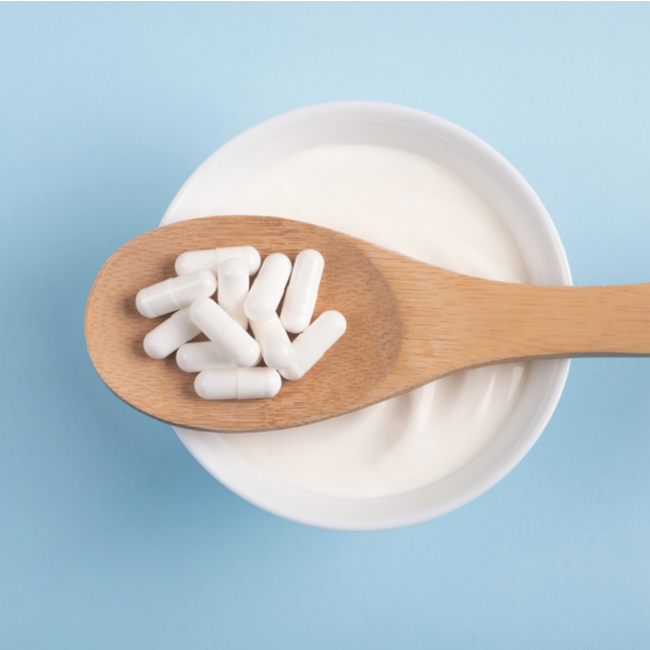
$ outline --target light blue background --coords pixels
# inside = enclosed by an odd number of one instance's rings
[[[538,444],[510,475],[478,500],[438,520],[391,532],[352,534],[313,529],[278,519],[244,502],[211,478],[189,455],[169,427],[137,413],[112,395],[95,374],[84,347],[84,304],[94,276],[109,255],[129,239],[155,226],[183,181],[216,148],[246,128],[289,109],[329,100],[368,99],[404,104],[445,117],[485,139],[521,171],[545,203],[563,239],[577,285],[650,281],[650,6],[646,4],[399,4],[0,4],[0,373],[0,647],[9,649],[222,648],[226,649],[437,648],[649,648],[650,640],[650,360],[575,360],[559,408]]]

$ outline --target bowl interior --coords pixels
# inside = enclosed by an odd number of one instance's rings
[[[541,201],[513,166],[481,140],[461,128],[442,119],[414,109],[372,102],[337,102],[295,110],[257,125],[225,144],[196,170],[177,194],[164,215],[161,225],[187,219],[219,214],[218,205],[240,183],[269,166],[301,150],[328,144],[355,144],[380,145],[415,153],[440,163],[466,180],[495,208],[509,228],[525,260],[531,282],[538,284],[571,285],[569,266],[559,236]],[[467,464],[446,477],[420,489],[388,497],[357,499],[328,497],[294,487],[264,473],[238,454],[219,433],[202,433],[174,427],[184,445],[208,471],[230,489],[252,503],[272,513],[302,523],[339,530],[376,530],[403,526],[424,521],[453,510],[483,493],[507,474],[526,454],[543,430],[557,405],[569,368],[569,360],[534,362],[519,402],[495,440]]]

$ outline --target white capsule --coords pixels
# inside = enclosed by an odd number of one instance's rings
[[[324,258],[317,250],[308,249],[300,252],[296,258],[290,280],[285,295],[281,315],[282,324],[289,333],[301,333],[309,326],[316,303],[324,266]]]
[[[215,275],[210,271],[204,269],[182,276],[168,279],[161,282],[140,290],[136,297],[136,307],[140,314],[148,318],[154,318],[182,308],[189,305],[196,299],[213,295],[217,287],[217,281]]]
[[[163,359],[192,339],[196,337],[200,332],[199,328],[192,322],[189,316],[189,307],[179,310],[147,334],[144,339],[144,348],[147,355],[152,358],[157,359]]]
[[[234,365],[240,368],[245,368],[253,366],[259,361],[261,349],[258,343],[212,299],[206,298],[201,298],[192,303],[190,310],[190,318],[209,339],[222,350]]]
[[[259,253],[253,246],[241,246],[237,247],[227,247],[205,250],[184,252],[176,259],[175,266],[176,273],[180,276],[201,269],[207,269],[217,274],[219,265],[227,259],[236,258],[242,260],[247,266],[249,275],[255,274],[260,267],[261,258]]]
[[[293,342],[295,354],[294,361],[287,367],[279,371],[282,377],[289,380],[297,380],[303,377],[339,338],[344,334],[347,324],[343,315],[335,311],[327,311],[322,314],[301,334]]]
[[[176,355],[176,362],[180,369],[186,372],[200,372],[206,370],[211,370],[231,368],[235,367],[222,350],[210,341],[200,341],[202,342],[187,343],[178,349]]]
[[[261,348],[262,352],[262,357],[266,365],[271,368],[278,369],[287,367],[292,361],[294,357],[294,350],[288,335],[282,324],[278,315],[274,312],[270,319],[263,321],[250,321],[251,328],[255,337]]]
[[[245,369],[238,368],[227,370],[207,370],[198,374],[195,380],[195,389],[198,395],[204,399],[210,400],[247,399],[260,399],[274,397],[280,390],[282,382],[281,378],[277,371],[269,368],[251,368]]]
[[[287,256],[281,253],[273,253],[265,259],[245,301],[244,310],[247,317],[252,321],[261,321],[268,320],[276,310],[282,298],[286,284],[291,273],[291,262]]]
[[[249,278],[248,267],[242,260],[235,258],[231,258],[224,261],[219,265],[218,274],[218,303],[245,331],[248,327],[248,319],[244,311],[244,303],[248,294],[249,286]]]

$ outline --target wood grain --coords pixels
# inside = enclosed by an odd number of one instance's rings
[[[302,425],[350,412],[397,395],[458,370],[507,361],[560,357],[650,355],[650,284],[609,287],[547,287],[491,282],[433,267],[351,237],[305,223],[269,217],[210,217],[173,224],[147,232],[124,245],[102,267],[91,289],[86,309],[85,332],[89,354],[100,377],[117,396],[146,414],[169,423],[200,429],[234,432],[268,430]],[[142,344],[145,334],[166,318],[144,319],[135,309],[135,295],[142,288],[174,275],[173,264],[182,251],[252,244],[262,256],[281,251],[293,260],[303,248],[319,249],[326,261],[315,317],[330,308],[342,312],[348,321],[347,333],[302,380],[284,383],[279,396],[269,400],[211,402],[202,400],[193,391],[194,376],[178,369],[173,355],[160,362],[145,355]]]

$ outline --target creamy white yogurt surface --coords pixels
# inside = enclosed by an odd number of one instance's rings
[[[246,180],[219,204],[214,214],[248,214],[286,217],[321,225],[359,237],[418,259],[459,272],[500,281],[528,282],[525,264],[515,242],[497,213],[462,178],[431,160],[405,151],[376,146],[338,144],[312,148],[294,155]],[[514,408],[527,376],[528,364],[509,364],[459,373],[392,400],[349,415],[305,427],[275,432],[221,435],[242,456],[263,471],[293,486],[330,496],[356,498],[387,496],[421,487],[446,476],[473,458],[493,440]]]

